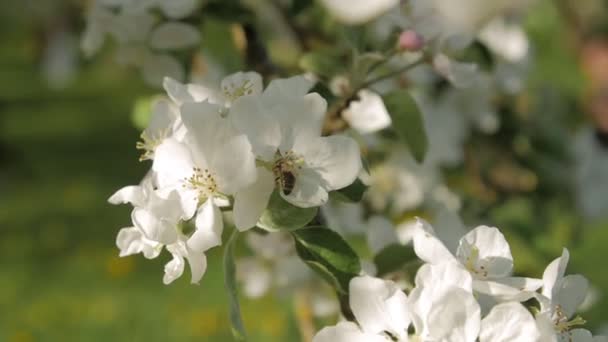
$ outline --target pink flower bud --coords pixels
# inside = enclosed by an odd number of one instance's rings
[[[399,35],[398,42],[398,49],[405,51],[417,51],[423,48],[424,44],[424,38],[419,34],[413,30],[405,30]]]

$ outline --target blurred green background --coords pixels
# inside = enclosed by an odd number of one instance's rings
[[[186,275],[168,287],[162,284],[162,270],[169,257],[166,253],[152,261],[137,257],[119,258],[114,242],[118,229],[128,224],[130,208],[110,206],[106,201],[113,192],[124,185],[137,184],[149,165],[137,162],[138,152],[134,147],[140,133],[133,125],[132,115],[135,99],[158,92],[145,86],[136,72],[116,66],[110,54],[101,54],[91,61],[84,61],[78,54],[78,33],[83,27],[78,1],[24,1],[4,0],[0,12],[0,210],[0,341],[231,341],[227,315],[228,299],[222,287],[221,247],[208,254],[209,268],[200,286],[190,285]],[[465,220],[484,220],[503,229],[512,245],[518,272],[539,276],[547,263],[560,254],[562,246],[569,247],[573,255],[569,271],[585,274],[598,290],[599,300],[584,316],[595,329],[608,319],[608,279],[608,220],[585,222],[578,213],[567,183],[571,170],[563,170],[568,141],[565,137],[585,121],[585,79],[581,71],[578,51],[570,45],[574,28],[551,1],[542,1],[529,16],[527,26],[535,51],[535,60],[527,92],[518,100],[533,117],[524,119],[506,114],[502,120],[516,128],[494,137],[473,137],[469,145],[484,162],[491,163],[495,151],[485,142],[490,138],[498,148],[511,149],[515,138],[523,135],[530,143],[532,152],[508,161],[535,174],[540,183],[533,189],[500,192],[490,199],[480,194],[464,170],[449,170],[454,176],[449,178],[465,199]],[[259,301],[244,300],[242,305],[245,322],[253,341],[290,341],[299,339],[291,300],[269,297]],[[67,33],[68,58],[73,58],[74,73],[66,81],[53,79],[45,70],[49,39],[63,30]]]

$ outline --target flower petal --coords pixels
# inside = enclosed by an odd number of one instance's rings
[[[198,284],[205,272],[207,268],[207,261],[206,256],[203,252],[198,252],[188,249],[186,257],[188,260],[191,272],[191,284]]]
[[[482,279],[491,278],[502,278],[507,276],[512,272],[513,264],[513,258],[508,244],[504,236],[497,228],[484,226],[479,226],[468,233],[461,239],[456,254],[457,258],[474,274]]]
[[[362,24],[375,18],[399,4],[399,0],[376,0],[372,2],[364,0],[322,0],[321,2],[333,16],[335,16],[338,20],[347,24]]]
[[[429,313],[427,323],[427,327],[433,327],[429,330],[430,340],[437,341],[447,341],[474,342],[477,338],[479,333],[481,321],[481,310],[475,298],[471,293],[460,288],[456,287],[445,293],[443,297],[439,298]]]
[[[393,282],[368,276],[361,276],[351,279],[349,287],[349,301],[352,311],[361,327],[364,332],[372,334],[381,334],[384,330],[399,337],[407,336],[407,330],[410,322],[407,307],[407,298],[404,292],[396,286]]]
[[[323,181],[319,174],[309,169],[306,168],[299,170],[292,191],[288,194],[281,190],[281,196],[287,201],[296,206],[304,208],[315,207],[320,206],[326,203],[328,199],[328,194],[323,185]]]
[[[236,193],[234,203],[234,207],[233,211],[236,228],[242,231],[246,230],[255,226],[265,208],[274,189],[275,184],[273,174],[263,167],[257,167],[257,180],[250,186]]]
[[[161,244],[146,239],[141,231],[138,228],[132,227],[120,229],[116,239],[116,244],[120,251],[119,257],[123,257],[135,254],[142,253],[146,258],[151,259],[155,258],[160,254],[162,246]]]
[[[306,95],[314,85],[314,82],[303,76],[293,76],[293,77],[281,79],[275,79],[271,81],[264,92],[264,96],[269,103],[274,103],[283,99],[286,97],[297,97]]]
[[[178,252],[174,246],[168,246],[167,249],[173,254],[173,259],[165,265],[164,270],[163,284],[167,285],[171,283],[178,278],[183,274],[185,263],[183,256]]]
[[[390,340],[380,335],[363,333],[354,322],[339,322],[336,326],[326,327],[319,331],[313,338],[312,342],[390,342]]]
[[[220,245],[222,241],[223,223],[222,215],[220,209],[215,205],[211,199],[208,199],[198,210],[195,221],[196,230],[187,241],[187,245],[189,249],[195,252],[203,252],[213,247]]]
[[[565,247],[562,252],[562,256],[556,259],[549,264],[545,270],[543,274],[543,286],[542,293],[546,298],[552,299],[555,293],[554,289],[556,284],[564,277],[566,269],[569,259],[569,252]]]
[[[145,197],[144,192],[141,186],[127,186],[120,189],[113,194],[108,200],[109,203],[117,205],[118,204],[125,204],[129,203],[136,207],[139,206],[139,207],[143,206],[145,201]]]
[[[587,279],[581,275],[575,274],[577,275],[570,275],[566,276],[556,283],[552,300],[554,303],[560,305],[564,313],[567,317],[571,317],[574,314],[585,299],[589,288],[589,283]]]
[[[511,302],[497,305],[490,312],[481,322],[480,342],[505,342],[528,341],[537,341],[540,336],[535,320],[528,310],[518,302]]]
[[[325,189],[329,191],[343,188],[353,183],[357,177],[361,169],[361,160],[359,146],[353,139],[343,136],[332,136],[328,137],[323,137],[308,141],[307,145],[301,144],[293,149],[302,154],[308,168],[312,169],[320,175],[323,180]]]
[[[392,122],[391,118],[387,110],[381,97],[377,94],[368,90],[362,90],[358,92],[358,100],[352,101],[347,109],[343,111],[342,116],[348,123],[350,127],[362,134],[369,134],[381,130],[390,126]]]
[[[168,1],[164,0],[165,1],[158,1],[158,5],[166,16],[172,19],[181,19],[188,16],[193,13],[196,9],[198,5],[198,0],[172,0]]]
[[[264,107],[262,102],[259,97],[251,96],[246,96],[238,99],[233,103],[230,109],[230,116],[236,128],[241,132],[246,135],[251,143],[253,151],[259,158],[265,161],[272,161],[280,145],[282,136],[278,122],[269,116],[268,110]]]
[[[432,226],[424,220],[418,218],[415,230],[413,234],[413,239],[414,251],[419,258],[428,263],[439,264],[451,260],[455,261],[456,259],[434,233]]]

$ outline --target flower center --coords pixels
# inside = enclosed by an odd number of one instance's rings
[[[209,198],[218,193],[218,189],[217,184],[211,172],[207,169],[202,169],[194,166],[192,175],[183,179],[182,187],[186,189],[193,190],[197,192],[197,198],[194,198],[201,203],[205,201]]]
[[[572,328],[586,324],[586,320],[579,316],[576,317],[569,321],[561,306],[557,305],[554,312],[553,317],[553,321],[555,328],[557,332],[563,334],[568,333]]]
[[[304,164],[304,159],[292,151],[289,151],[283,154],[278,150],[275,155],[275,160],[272,169],[275,176],[275,182],[282,190],[285,195],[289,195],[293,191],[297,174]]]
[[[476,246],[472,246],[471,249],[470,254],[467,256],[465,266],[468,270],[476,275],[483,277],[487,277],[488,275],[488,271],[487,271],[485,266],[481,265],[479,267],[476,265],[476,261],[479,257],[479,250]]]
[[[150,136],[145,131],[140,135],[141,141],[136,142],[136,149],[144,151],[142,152],[144,153],[140,156],[139,161],[151,160],[154,156],[154,151],[162,142],[168,135],[169,129],[167,128],[166,130],[158,131],[157,134]]]
[[[224,85],[222,89],[224,95],[228,100],[232,102],[240,97],[252,94],[253,90],[253,83],[249,80],[244,80],[241,85],[230,84]]]

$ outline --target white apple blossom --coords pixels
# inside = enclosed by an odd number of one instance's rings
[[[494,306],[488,315],[482,319],[479,340],[481,342],[504,342],[527,341],[537,341],[541,336],[533,316],[523,305],[517,302],[507,302]]]
[[[209,224],[200,225],[201,229],[191,234],[183,231],[183,227],[180,223],[184,216],[179,198],[174,191],[164,195],[154,189],[153,181],[150,177],[146,177],[140,186],[127,186],[117,191],[108,201],[113,204],[128,203],[133,204],[132,220],[135,227],[123,228],[118,234],[116,243],[120,251],[120,256],[126,256],[141,253],[148,259],[157,258],[164,245],[174,258],[165,267],[164,283],[168,284],[181,276],[184,269],[184,258],[188,259],[192,274],[192,283],[198,283],[206,270],[206,258],[204,252],[217,244],[208,238]]]
[[[357,177],[361,168],[361,163],[358,144],[350,138],[343,136],[321,137],[321,128],[327,105],[324,99],[316,93],[307,94],[312,84],[301,76],[288,79],[273,80],[260,96],[242,96],[232,103],[229,115],[239,130],[245,133],[252,145],[253,151],[260,162],[265,165],[266,169],[259,168],[259,175],[257,183],[253,185],[258,193],[271,194],[275,184],[267,180],[274,178],[283,198],[294,205],[301,207],[310,207],[319,206],[327,202],[329,191],[341,189],[351,184]]]
[[[457,263],[472,275],[474,291],[490,296],[499,301],[524,301],[534,296],[534,291],[541,287],[542,283],[539,279],[512,277],[513,260],[509,246],[504,237],[497,228],[480,226],[469,232],[460,239],[457,250],[453,254],[434,233],[433,228],[426,221],[419,219],[417,230],[413,237],[414,249],[419,258],[428,263],[435,264],[441,264],[450,261]]]
[[[578,316],[574,316],[577,310],[585,299],[589,286],[587,279],[580,275],[565,275],[566,269],[569,259],[569,253],[567,249],[564,249],[562,255],[549,264],[545,270],[543,276],[543,284],[542,293],[537,296],[537,298],[541,304],[540,311],[536,316],[536,320],[541,336],[539,341],[544,342],[554,342],[570,341],[574,342],[593,341],[599,341],[606,338],[598,336],[594,337],[589,331],[579,327],[585,324],[585,320]]]
[[[392,121],[388,112],[380,95],[368,89],[363,89],[357,93],[357,99],[351,102],[347,108],[342,113],[342,118],[348,123],[350,127],[362,134],[368,134],[376,132],[388,127],[391,125]]]
[[[461,267],[457,262],[447,259],[441,264],[425,264],[418,271],[415,282],[416,286],[409,295],[409,306],[416,332],[423,341],[475,341],[479,333],[480,327],[480,307],[472,293],[473,281],[471,274]]]
[[[410,315],[408,311],[406,294],[393,282],[367,276],[362,276],[351,279],[349,286],[349,298],[350,307],[359,325],[345,321],[333,327],[327,327],[317,333],[312,342],[359,341],[392,341],[388,334],[399,341],[408,342],[408,328],[410,324]]]
[[[361,24],[371,20],[379,16],[399,4],[399,0],[378,0],[371,2],[363,0],[321,0],[322,3],[330,13],[338,19],[338,20],[347,24]]]

